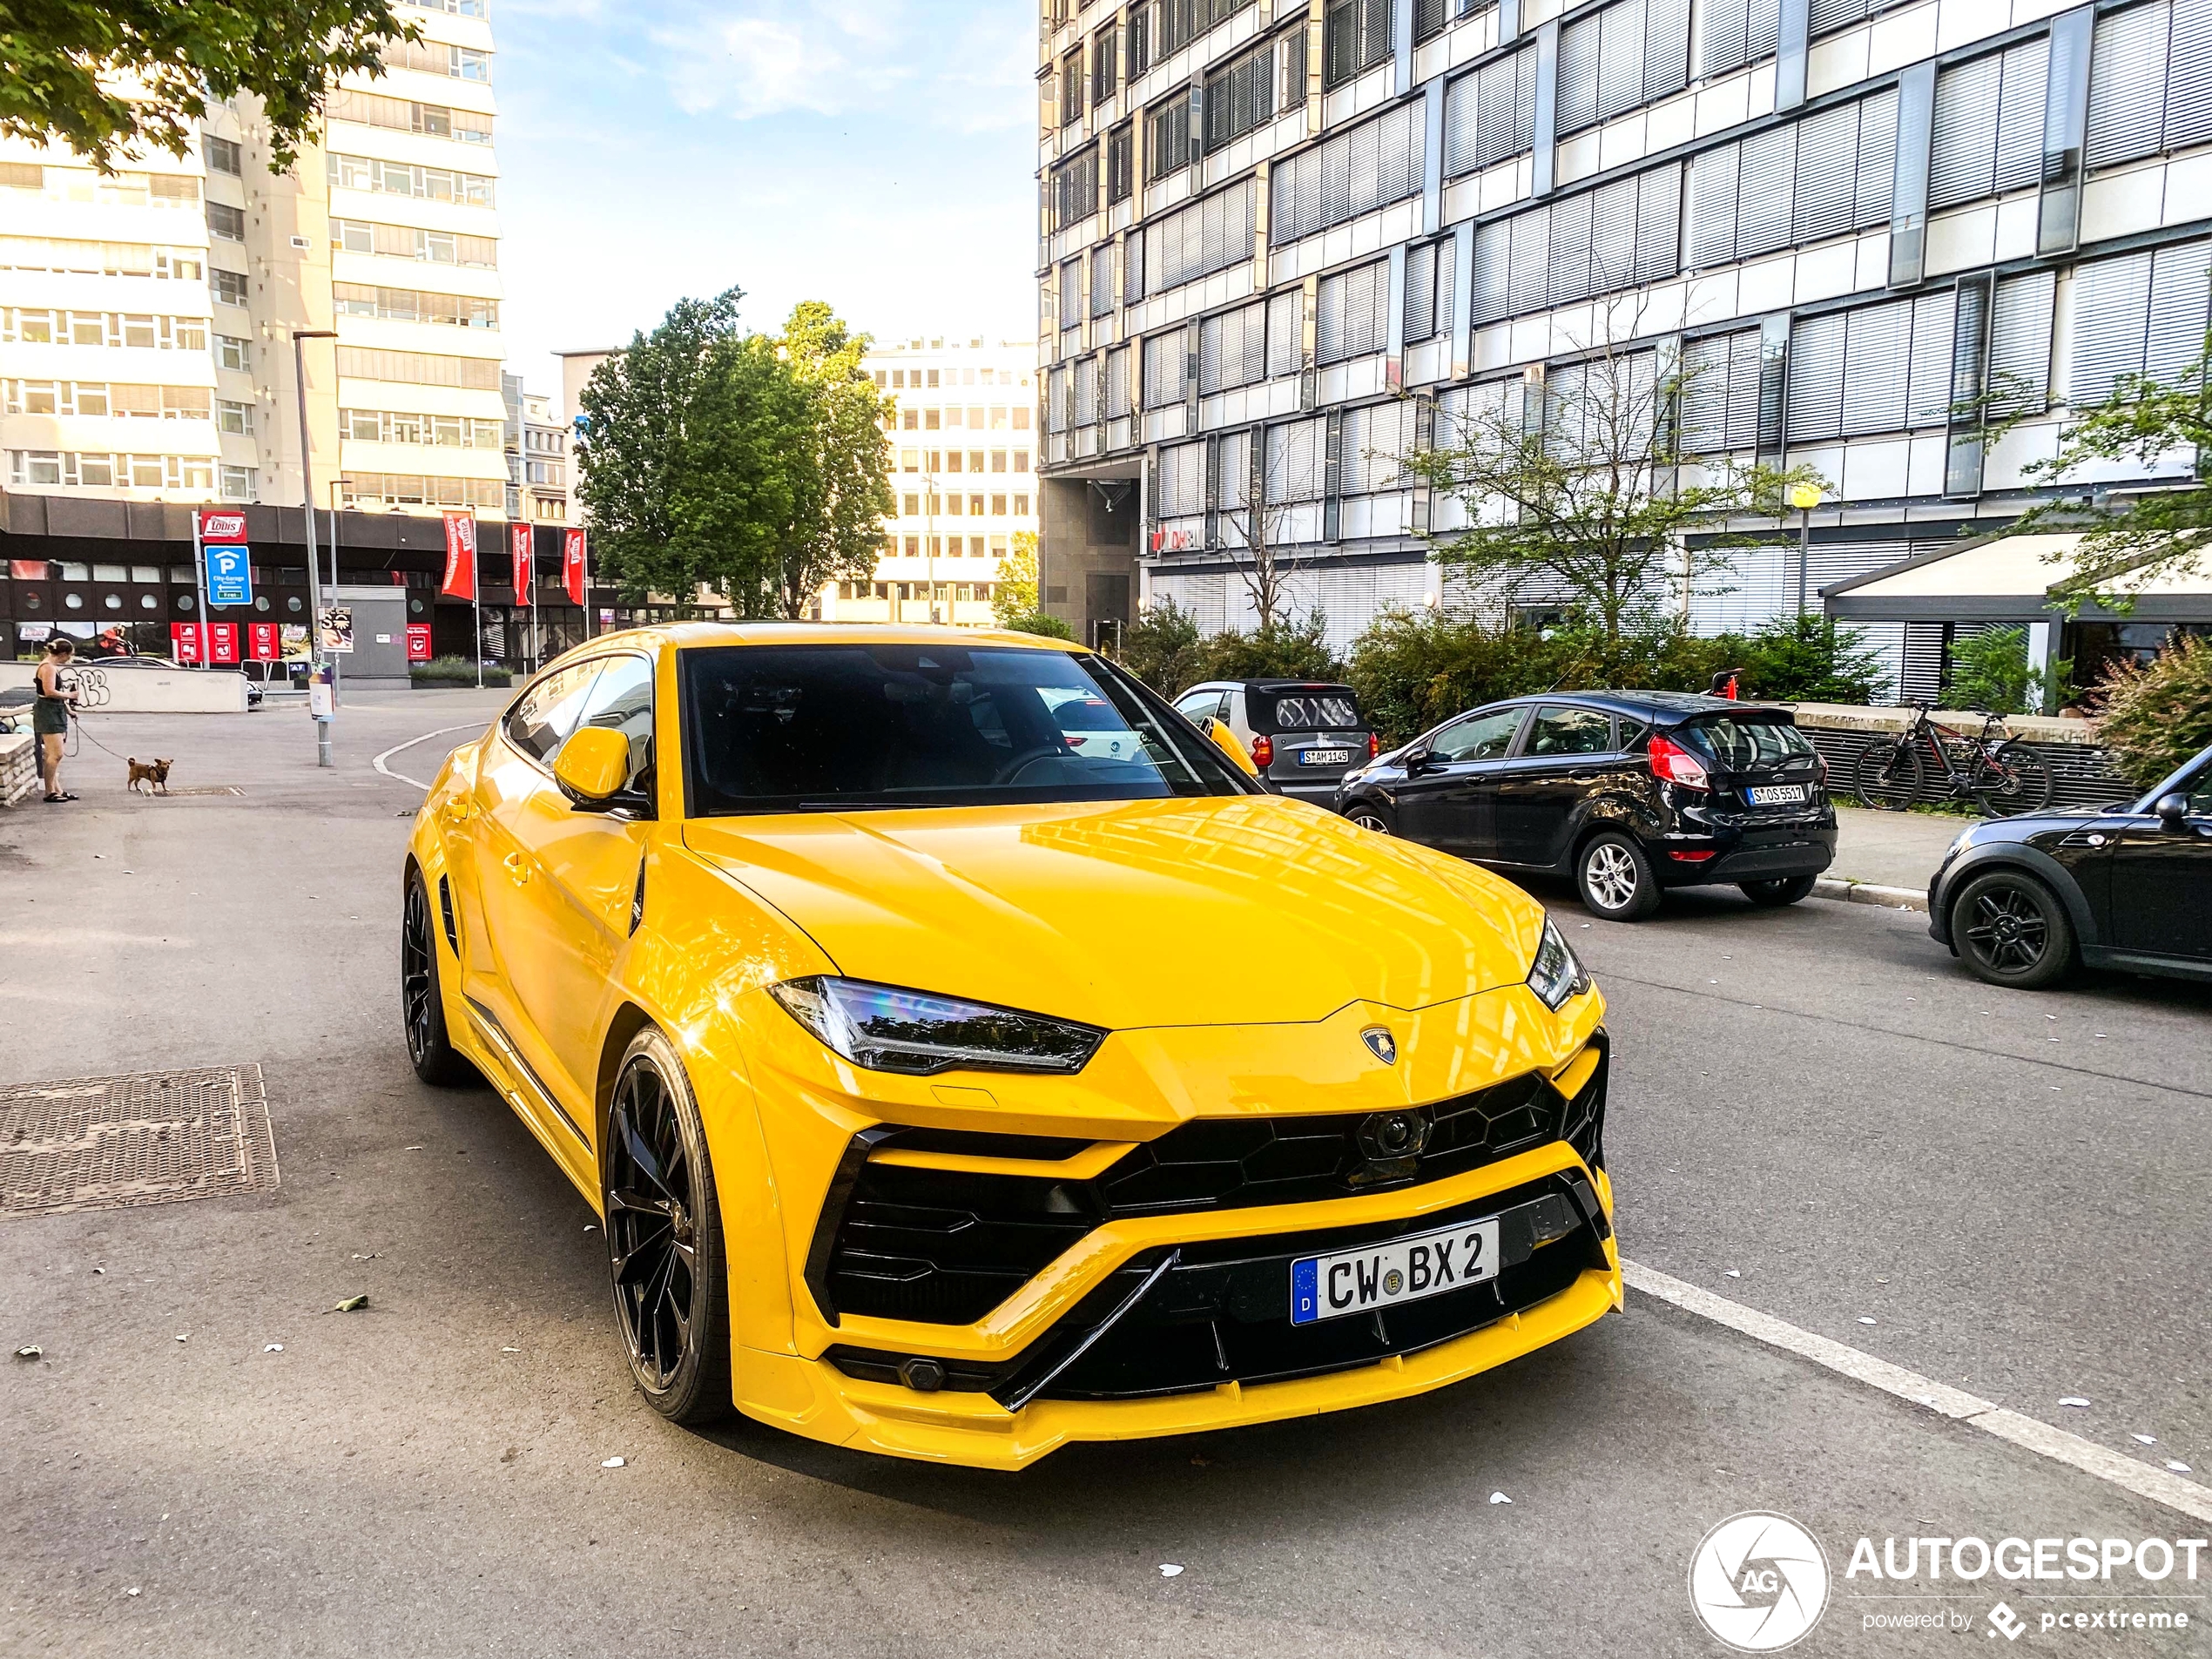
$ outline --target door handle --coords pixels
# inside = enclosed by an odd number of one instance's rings
[[[1581,772],[1570,774],[1568,781],[1580,785],[1592,784],[1602,780],[1603,774],[1596,772]]]
[[[523,853],[518,852],[509,853],[502,861],[509,876],[517,886],[526,885],[530,878],[530,870],[529,863]]]

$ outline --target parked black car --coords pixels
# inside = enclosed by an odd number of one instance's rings
[[[2212,979],[2212,748],[2208,748],[2138,800],[2088,811],[2042,812],[1973,826],[1952,842],[1929,887],[1930,933],[1986,981],[2021,988],[2048,987],[2075,964],[2188,978]]]
[[[1652,914],[1665,887],[1733,882],[1757,904],[1787,905],[1805,897],[1834,856],[1838,825],[1825,785],[1825,767],[1787,709],[1699,695],[1648,691],[1550,694],[1496,704],[1459,716],[1349,776],[1336,797],[1336,809],[1369,829],[1408,838],[1498,868],[1571,874],[1591,912],[1609,920],[1636,921]]]
[[[1329,806],[1345,772],[1375,757],[1380,745],[1351,687],[1338,683],[1267,679],[1205,682],[1177,696],[1174,706],[1202,728],[1208,718],[1221,721],[1239,738],[1265,779],[1279,792]]]

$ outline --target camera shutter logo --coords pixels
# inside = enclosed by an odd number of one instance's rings
[[[1831,1578],[1824,1552],[1809,1533],[1791,1518],[1770,1513],[1750,1512],[1728,1518],[1710,1530],[1693,1554],[1688,1580],[1691,1608],[1710,1633],[1727,1646],[1746,1653],[1775,1652],[1792,1645],[1816,1627],[1828,1602]]]

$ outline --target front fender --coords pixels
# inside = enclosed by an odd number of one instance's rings
[[[1951,931],[1950,914],[1955,896],[1966,880],[1992,869],[2011,867],[2034,875],[2059,896],[2080,945],[2094,948],[2100,943],[2092,913],[2077,881],[2061,864],[2039,849],[2018,841],[1995,841],[1970,847],[1941,873],[1930,907],[1930,934],[1957,954],[1957,946]]]

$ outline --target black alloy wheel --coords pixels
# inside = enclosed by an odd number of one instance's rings
[[[652,1406],[669,1420],[691,1426],[714,1421],[732,1410],[732,1352],[721,1222],[704,1133],[683,1068],[671,1043],[658,1030],[647,1027],[632,1041],[619,1069],[606,1126],[602,1159],[604,1209],[613,1296],[634,1380]]]
[[[1811,894],[1818,879],[1814,874],[1804,874],[1799,876],[1749,880],[1738,884],[1744,894],[1756,905],[1764,907],[1777,907],[1794,905]]]
[[[405,881],[401,958],[401,989],[407,1045],[413,1068],[422,1081],[438,1087],[461,1087],[481,1081],[475,1067],[451,1046],[442,1000],[437,946],[427,887],[419,870],[410,867]]]
[[[2042,988],[2058,981],[2071,967],[2074,952],[2073,927],[2057,895],[2040,881],[2020,872],[2001,869],[1970,880],[1954,901],[1951,914],[1951,934],[1969,968],[1987,982],[2016,988]]]

